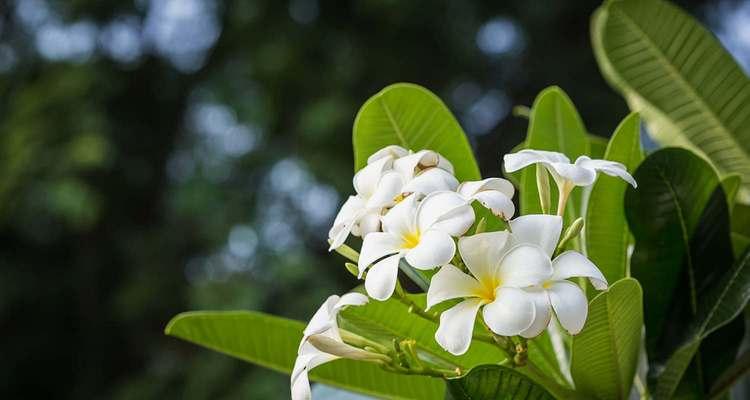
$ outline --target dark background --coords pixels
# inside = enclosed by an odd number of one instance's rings
[[[500,157],[524,138],[526,121],[511,115],[513,105],[530,105],[535,95],[547,85],[560,85],[576,103],[590,132],[607,136],[627,111],[625,103],[603,82],[589,44],[589,19],[599,1],[402,1],[390,0],[336,1],[168,0],[104,1],[0,0],[0,398],[185,398],[288,398],[288,378],[164,336],[161,330],[173,314],[190,309],[253,309],[305,320],[330,293],[341,293],[357,283],[344,269],[341,258],[327,252],[326,233],[339,205],[352,189],[351,125],[359,105],[390,82],[411,81],[427,86],[443,98],[468,132],[485,176],[499,175]],[[679,3],[710,26],[745,66],[750,65],[750,2]]]

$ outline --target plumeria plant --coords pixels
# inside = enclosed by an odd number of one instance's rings
[[[662,0],[609,1],[596,13],[592,30],[597,57],[607,78],[624,93],[635,112],[625,117],[608,140],[589,133],[569,97],[558,87],[544,89],[529,108],[520,111],[529,120],[526,139],[508,154],[498,156],[494,177],[481,178],[468,140],[454,116],[436,95],[415,84],[392,84],[366,101],[355,118],[353,134],[355,170],[351,195],[344,201],[327,235],[328,247],[341,258],[332,268],[345,268],[352,274],[352,291],[327,297],[307,323],[251,311],[182,313],[169,322],[165,333],[290,375],[290,397],[295,400],[312,398],[311,380],[380,398],[397,399],[589,399],[748,398],[735,385],[750,368],[743,311],[750,297],[750,212],[746,155],[735,151],[738,146],[748,151],[746,130],[732,136],[743,120],[728,120],[729,116],[750,115],[739,100],[721,100],[732,111],[726,114],[708,97],[691,100],[712,106],[709,120],[696,128],[704,109],[693,110],[690,102],[672,107],[663,103],[692,82],[692,76],[659,41],[642,37],[671,29],[692,29],[692,37],[724,64],[723,50],[694,20]],[[683,79],[661,98],[638,84],[627,68],[662,68],[665,62],[673,63],[661,87],[669,87],[671,79]],[[641,117],[663,147],[646,154],[641,145]],[[638,62],[626,62],[624,50],[641,46],[664,55],[654,62],[645,51]],[[720,80],[728,82],[743,73],[733,69]],[[702,95],[703,86],[698,85],[683,97]],[[747,78],[739,87],[750,88]]]

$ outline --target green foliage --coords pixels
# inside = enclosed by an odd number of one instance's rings
[[[284,373],[290,373],[295,360],[304,327],[300,322],[257,312],[240,311],[236,312],[190,312],[181,314],[173,318],[165,329],[165,333],[226,354],[247,361]],[[401,375],[384,371],[374,364],[349,360],[337,360],[314,369],[310,374],[310,379],[328,384],[379,397],[391,399],[433,399],[441,397],[445,387],[439,379],[425,377]]]
[[[497,365],[484,365],[473,369],[466,375],[460,378],[447,380],[447,400],[482,400],[486,399],[505,400],[551,400],[555,398],[543,387],[524,375],[515,370]]]
[[[706,337],[731,321],[741,313],[750,298],[750,250],[741,257],[732,270],[728,271],[709,291],[705,297],[705,301],[699,302],[696,317],[686,332],[686,337],[667,362],[663,371],[659,376],[655,398],[660,399],[671,398],[687,368],[702,342]]]
[[[470,146],[462,129],[451,112],[437,96],[428,90],[418,85],[406,83],[399,83],[388,86],[367,100],[358,113],[354,122],[353,137],[355,160],[355,169],[359,169],[366,165],[367,158],[376,151],[388,145],[398,145],[415,151],[426,149],[437,151],[447,158],[454,166],[456,177],[461,181],[482,179]]]
[[[586,212],[585,241],[587,255],[603,273],[609,282],[614,282],[629,275],[628,247],[632,242],[624,212],[624,197],[628,184],[619,178],[600,174],[591,191]],[[623,163],[631,175],[643,159],[643,153],[640,142],[640,117],[634,112],[624,119],[615,131],[607,147],[604,159]]]
[[[580,117],[569,97],[559,87],[549,87],[541,92],[535,100],[531,110],[527,135],[524,143],[526,148],[561,152],[573,160],[582,155],[589,154],[589,142],[586,130]],[[541,213],[541,209],[538,192],[536,186],[536,174],[534,168],[525,168],[521,173],[519,193],[519,199],[521,207],[521,214]],[[568,202],[568,209],[566,213],[566,221],[572,221],[580,216],[581,198],[580,188],[575,188],[572,193]],[[556,193],[553,189],[552,204],[556,204]]]
[[[596,398],[605,399],[627,399],[630,393],[638,361],[643,320],[642,290],[637,281],[629,277],[616,282],[605,292],[599,294],[590,302],[588,320],[582,332],[572,338],[571,372],[578,391]]]
[[[750,80],[737,63],[712,34],[692,17],[667,1],[658,0],[607,1],[594,15],[591,28],[594,50],[602,72],[609,81],[627,100],[632,110],[640,112],[648,123],[656,139],[663,144],[688,147],[700,154],[704,154],[724,173],[740,173],[743,181],[742,201],[750,202],[750,125],[747,121],[750,116]]]

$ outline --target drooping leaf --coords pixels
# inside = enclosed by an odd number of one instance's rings
[[[750,80],[737,63],[712,34],[692,17],[677,7],[664,0],[626,0],[622,1],[608,1],[596,11],[592,24],[592,39],[596,57],[604,76],[626,99],[631,109],[640,113],[647,122],[656,139],[664,145],[688,147],[707,156],[723,173],[737,173],[742,176],[743,189],[740,195],[743,202],[750,202]]]
[[[484,342],[474,341],[465,355],[459,356],[454,356],[442,349],[434,339],[437,326],[435,322],[429,321],[409,312],[409,307],[396,299],[392,298],[384,302],[372,301],[363,306],[348,308],[340,313],[341,326],[354,331],[367,337],[376,336],[386,337],[389,342],[392,337],[416,340],[420,348],[436,357],[465,368],[469,368],[482,364],[499,362],[507,357],[495,346]],[[426,305],[426,294],[416,294],[407,296],[417,308],[424,309]]]
[[[589,304],[589,316],[583,330],[578,335],[573,336],[572,345],[571,371],[577,390],[594,397],[602,399],[627,399],[630,393],[638,361],[641,338],[641,328],[643,323],[642,290],[637,281],[630,278],[624,278],[613,284],[608,291],[599,294]]]
[[[386,87],[369,99],[360,109],[355,119],[353,131],[353,140],[356,171],[366,165],[368,156],[387,145],[397,145],[416,151],[426,149],[435,150],[447,158],[454,165],[456,177],[461,181],[481,179],[480,172],[465,134],[453,115],[443,102],[433,93],[418,85],[407,83],[398,83]]]
[[[525,143],[527,149],[554,151],[563,153],[573,161],[578,157],[589,153],[589,140],[583,123],[575,107],[567,95],[559,87],[549,87],[538,95],[533,104]],[[534,167],[527,167],[522,171],[519,198],[521,209],[521,215],[541,213],[541,209],[538,192],[536,186],[536,173]],[[571,222],[580,216],[581,200],[581,188],[577,188],[571,193],[566,212],[566,221]],[[557,192],[553,189],[552,203],[554,207],[557,202]]]
[[[486,400],[490,399],[497,400],[551,400],[555,398],[543,387],[526,376],[515,370],[497,365],[483,365],[473,369],[467,374],[460,378],[447,380],[447,400]]]
[[[601,270],[609,282],[614,282],[629,275],[628,248],[632,241],[630,232],[625,218],[624,201],[625,194],[628,184],[621,179],[601,173],[592,189],[588,202],[585,229],[587,255]],[[643,159],[643,153],[640,142],[640,117],[634,112],[624,119],[615,131],[608,145],[604,158],[611,161],[619,162],[625,165],[628,171],[632,174]]]
[[[165,333],[219,352],[284,373],[290,373],[295,360],[304,325],[300,322],[257,312],[243,311],[232,311],[228,312],[190,312],[177,315],[169,323],[165,329]],[[396,399],[434,399],[442,397],[445,389],[442,381],[435,378],[394,374],[383,370],[374,364],[349,360],[338,360],[313,369],[310,375],[312,380],[381,398]]]
[[[699,302],[697,315],[687,332],[679,347],[669,359],[663,371],[658,378],[655,396],[658,399],[666,399],[671,397],[702,341],[706,337],[731,321],[741,313],[750,298],[750,252],[746,252],[738,261],[706,295],[704,301]]]

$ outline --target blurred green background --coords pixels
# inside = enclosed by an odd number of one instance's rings
[[[358,283],[344,270],[341,258],[327,252],[326,233],[340,203],[352,189],[351,125],[358,107],[380,88],[397,81],[418,82],[439,94],[458,117],[470,137],[485,176],[498,175],[501,155],[521,141],[527,122],[511,115],[513,105],[529,105],[538,91],[553,83],[565,89],[579,108],[590,132],[607,136],[627,111],[626,104],[603,82],[589,45],[589,17],[600,1],[345,1],[161,0],[111,1],[0,0],[0,336],[0,398],[172,398],[179,399],[288,398],[288,378],[164,336],[161,330],[172,315],[190,309],[254,309],[305,320],[330,293],[341,293]],[[750,63],[750,2],[724,0],[712,2],[676,2],[706,23],[746,68]]]

